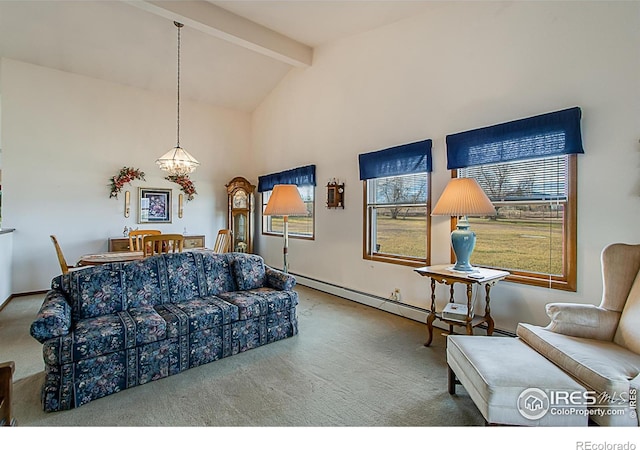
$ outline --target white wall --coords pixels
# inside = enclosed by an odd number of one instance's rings
[[[498,329],[514,331],[518,321],[547,324],[543,305],[554,300],[599,303],[602,286],[599,255],[604,246],[613,242],[640,243],[636,224],[640,216],[639,144],[640,128],[640,3],[636,2],[435,2],[428,13],[315,49],[313,67],[292,71],[254,113],[252,127],[255,176],[313,163],[317,164],[316,240],[290,240],[289,257],[291,272],[386,298],[396,286],[401,289],[405,303],[428,308],[428,282],[407,267],[362,260],[362,184],[358,179],[357,154],[432,137],[434,144],[433,201],[439,197],[448,179],[444,139],[448,134],[574,106],[581,106],[585,155],[579,155],[578,290],[573,293],[501,282],[492,291],[492,310]],[[432,264],[449,262],[449,219],[436,217],[432,219]],[[324,185],[332,176],[346,181],[346,209],[326,210]],[[259,248],[269,264],[281,267],[282,240],[259,235]]]
[[[175,94],[161,94],[10,60],[4,58],[1,63],[3,178],[3,227],[14,228],[13,294],[46,289],[60,270],[49,234],[56,234],[69,263],[73,263],[83,254],[107,250],[107,238],[121,236],[124,226],[146,227],[137,223],[137,194],[139,186],[173,189],[173,223],[152,225],[164,231],[205,235],[207,245],[213,245],[218,229],[226,227],[226,184],[232,177],[244,174],[242,164],[250,147],[250,118],[248,114],[183,100],[181,104],[181,144],[200,161],[201,165],[192,175],[198,194],[192,202],[185,202],[183,219],[177,218],[178,185],[164,180],[164,175],[154,163],[155,159],[174,146],[176,137]],[[125,187],[132,192],[131,217],[124,218],[124,195],[110,200],[110,179],[124,166],[138,168],[146,173],[146,181],[137,181]]]

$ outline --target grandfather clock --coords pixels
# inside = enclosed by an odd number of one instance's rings
[[[232,251],[251,253],[253,252],[254,208],[254,192],[256,187],[243,177],[235,177],[226,185],[228,196],[228,227],[232,232]]]

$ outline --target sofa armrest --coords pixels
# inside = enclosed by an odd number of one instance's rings
[[[619,312],[607,310],[598,306],[588,304],[566,303],[551,303],[546,305],[546,311],[551,320],[545,329],[561,334],[577,337],[601,340],[606,341],[612,341],[620,316]]]
[[[267,283],[267,286],[279,290],[292,290],[296,283],[296,279],[293,276],[278,270],[272,268],[268,266],[265,266],[265,271]]]
[[[43,343],[49,339],[62,336],[69,333],[71,326],[71,308],[64,295],[61,291],[55,290],[50,290],[47,294],[34,322],[30,325],[30,335],[41,343]]]

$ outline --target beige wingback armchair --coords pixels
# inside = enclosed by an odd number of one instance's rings
[[[550,303],[545,307],[551,321],[545,328],[524,323],[518,325],[517,334],[521,339],[573,377],[597,398],[598,405],[604,404],[607,411],[600,416],[590,416],[599,425],[638,425],[639,408],[635,397],[640,387],[640,246],[616,243],[608,246],[602,251],[601,260],[604,286],[600,305],[561,303]]]

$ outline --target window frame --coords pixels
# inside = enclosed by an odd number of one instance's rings
[[[563,275],[559,275],[530,272],[507,268],[497,267],[487,267],[488,268],[507,270],[511,273],[505,280],[517,283],[534,286],[546,287],[553,289],[575,292],[577,288],[577,206],[578,200],[577,193],[578,179],[577,168],[577,154],[567,154],[567,199],[564,213],[563,234],[563,258],[562,267]],[[451,217],[451,230],[456,229],[457,217]],[[452,169],[451,174],[452,178],[457,178],[457,169]],[[451,249],[451,262],[455,262],[455,253]],[[477,267],[486,267],[478,264]]]
[[[289,225],[288,238],[293,239],[308,240],[315,241],[315,233],[316,215],[315,211],[316,205],[316,186],[309,184],[307,185],[302,185],[311,187],[312,197],[312,207],[311,209],[312,213],[311,217],[312,221],[311,228],[311,235],[304,235],[293,232]],[[261,192],[261,214],[262,218],[261,229],[261,234],[265,236],[283,236],[285,232],[271,231],[266,231],[266,225],[271,218],[271,216],[265,216],[263,213],[266,206],[265,197],[264,193],[273,191],[271,190]],[[301,185],[296,187],[300,189]]]
[[[366,180],[362,180],[363,184],[363,259],[373,261],[416,267],[421,267],[430,265],[431,246],[431,185],[432,179],[430,171],[420,173],[427,177],[427,198],[424,206],[426,209],[426,230],[425,237],[426,243],[425,258],[420,258],[403,255],[398,255],[373,251],[372,244],[373,240],[373,208],[369,202],[368,182],[377,178],[371,178]]]

